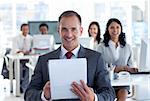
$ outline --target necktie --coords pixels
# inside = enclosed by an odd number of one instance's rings
[[[68,52],[65,54],[67,58],[67,59],[71,59],[71,58],[73,54],[73,53],[69,51],[70,52]]]

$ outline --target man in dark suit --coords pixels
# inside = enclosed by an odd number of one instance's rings
[[[76,82],[74,82],[69,86],[73,87],[71,88],[72,92],[76,94],[76,95],[80,98],[75,100],[90,101],[114,101],[115,95],[113,88],[111,86],[109,77],[108,72],[105,68],[105,64],[101,56],[101,54],[89,49],[82,47],[79,43],[79,37],[81,36],[83,29],[81,26],[81,18],[79,14],[73,11],[66,11],[61,14],[59,18],[58,31],[62,40],[62,45],[56,50],[47,54],[40,56],[30,83],[28,88],[26,91],[25,96],[25,100],[28,101],[42,101],[40,100],[46,101],[51,100],[50,84],[48,70],[48,60],[53,59],[64,59],[68,58],[65,54],[72,51],[73,55],[69,58],[83,58],[83,57],[87,59],[87,72],[88,76],[87,80],[87,84],[86,85],[82,79],[80,82],[80,84]],[[70,99],[66,99],[64,100],[68,100]],[[64,72],[66,71],[61,71]]]

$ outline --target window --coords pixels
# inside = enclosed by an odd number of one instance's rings
[[[25,22],[32,21],[57,21],[59,16],[63,11],[68,10],[74,10],[78,12],[81,15],[82,19],[82,24],[84,28],[84,32],[83,36],[88,36],[88,31],[87,31],[89,23],[94,20],[98,21],[101,27],[102,38],[106,25],[106,23],[110,17],[116,17],[121,20],[121,21],[123,25],[123,31],[126,33],[127,37],[127,42],[136,45],[140,43],[139,39],[140,40],[142,36],[149,36],[150,38],[150,34],[148,34],[148,30],[150,26],[150,17],[148,14],[148,9],[150,9],[149,4],[150,6],[150,1],[148,0],[95,0],[80,0],[82,1],[74,0],[66,0],[65,2],[65,6],[63,5],[64,1],[62,0],[0,0],[0,26],[1,24],[0,31],[0,44],[4,46],[5,47],[10,47],[11,49],[11,38],[15,36],[20,33],[20,25]]]

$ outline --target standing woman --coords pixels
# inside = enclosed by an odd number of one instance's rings
[[[99,43],[103,41],[102,40],[100,37],[101,33],[100,30],[100,26],[98,22],[94,21],[92,22],[91,22],[89,26],[88,31],[89,36],[94,38],[94,50],[96,50]]]
[[[112,18],[107,22],[106,29],[104,35],[104,39],[102,44],[99,45],[97,51],[101,53],[105,61],[109,64],[113,64],[115,67],[114,72],[118,73],[119,72],[123,71],[132,72],[137,72],[137,69],[133,67],[132,55],[131,47],[126,42],[125,37],[125,33],[123,33],[123,30],[121,22],[117,19],[116,18]],[[126,101],[126,100],[128,93],[129,87],[127,86],[120,86],[118,87],[114,87],[116,92],[117,101]]]

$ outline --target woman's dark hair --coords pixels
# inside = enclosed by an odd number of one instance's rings
[[[121,47],[124,47],[126,44],[126,40],[125,33],[123,33],[123,30],[121,22],[116,18],[112,18],[110,19],[109,19],[107,23],[105,32],[103,36],[104,36],[104,40],[103,41],[106,47],[110,46],[108,44],[108,43],[110,39],[111,38],[109,33],[108,28],[112,22],[115,22],[119,24],[121,28],[121,32],[119,36],[119,41],[121,45]]]
[[[96,39],[98,43],[99,44],[101,40],[100,36],[101,34],[100,30],[100,26],[98,22],[94,21],[92,22],[91,22],[88,28],[88,32],[89,36],[91,36],[90,31],[89,33],[90,28],[92,25],[96,25],[98,29],[98,33],[97,34]]]

